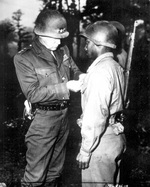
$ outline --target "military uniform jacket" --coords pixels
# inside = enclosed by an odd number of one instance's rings
[[[113,54],[109,52],[98,57],[90,66],[87,71],[87,75],[85,76],[81,91],[82,101],[82,112],[83,110],[82,119],[82,124],[81,133],[82,137],[81,150],[87,153],[91,153],[97,147],[99,142],[102,137],[104,132],[107,133],[108,122],[109,116],[110,116],[122,110],[123,110],[124,96],[124,83],[125,85],[124,77],[124,73],[123,69],[113,58]]]
[[[78,68],[71,57],[68,50],[67,46],[61,47],[54,52],[54,56],[52,55],[50,50],[49,50],[39,42],[38,38],[35,38],[32,44],[27,48],[17,53],[14,58],[14,62],[18,79],[22,90],[24,94],[28,101],[32,103],[48,104],[50,103],[64,100],[68,100],[70,95],[68,90],[66,86],[66,81],[70,80],[71,72],[73,72],[73,78],[78,79],[79,74],[82,74]]]

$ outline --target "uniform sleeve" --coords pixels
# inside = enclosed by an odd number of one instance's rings
[[[83,115],[82,127],[81,132],[82,138],[81,151],[83,151],[87,153],[91,153],[96,147],[99,141],[101,136],[104,132],[106,127],[106,121],[108,117],[109,113],[109,105],[112,92],[112,87],[111,80],[109,74],[107,77],[107,73],[105,71],[93,74],[89,81],[86,92],[87,92],[87,97],[86,99],[87,101]]]
[[[48,83],[44,86],[41,85],[38,79],[37,75],[33,66],[31,62],[23,56],[21,54],[17,54],[14,58],[14,62],[16,70],[16,72],[20,86],[25,96],[31,103],[42,102],[46,102],[50,101],[57,100],[69,99],[69,92],[66,86],[66,83],[61,83],[53,85],[51,85],[51,81],[49,81],[47,80]]]

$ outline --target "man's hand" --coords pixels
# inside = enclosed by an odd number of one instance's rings
[[[80,169],[85,169],[89,167],[90,157],[92,157],[88,154],[84,152],[80,151],[80,153],[78,154],[76,159],[78,163]]]
[[[67,88],[71,91],[76,92],[80,91],[81,87],[81,82],[79,81],[71,80],[72,81],[68,81],[66,84]]]

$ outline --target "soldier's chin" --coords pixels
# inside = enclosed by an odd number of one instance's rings
[[[59,44],[58,46],[52,47],[51,50],[54,51],[58,48]]]

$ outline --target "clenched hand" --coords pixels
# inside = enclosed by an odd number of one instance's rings
[[[77,160],[78,165],[80,169],[85,169],[89,167],[90,158],[91,156],[90,155],[86,155],[80,152],[77,156],[76,160]]]

